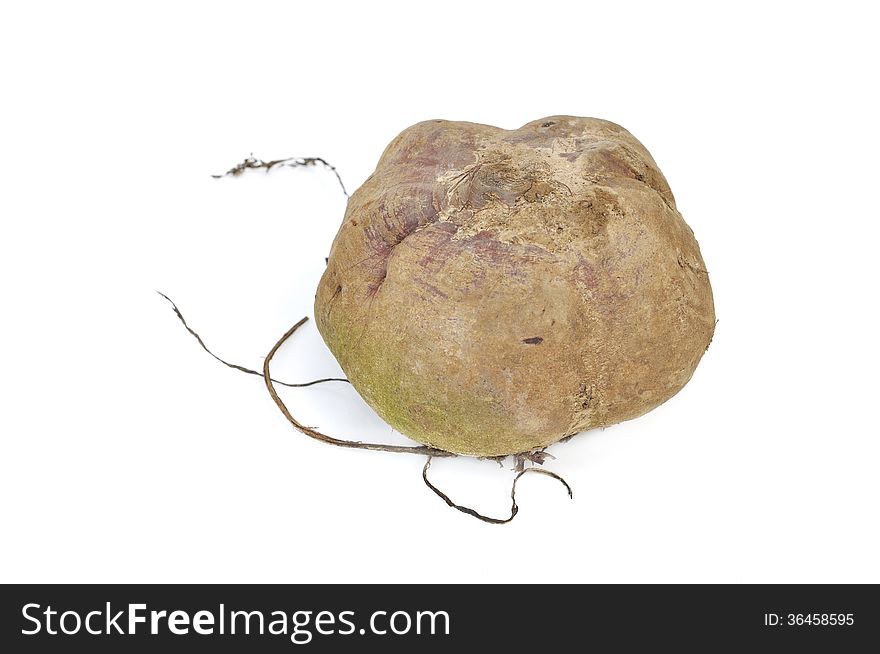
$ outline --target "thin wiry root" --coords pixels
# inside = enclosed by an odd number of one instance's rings
[[[339,439],[326,435],[313,428],[303,425],[294,418],[275,390],[274,381],[270,375],[270,363],[276,352],[300,327],[308,321],[308,317],[304,317],[289,329],[273,347],[264,360],[263,375],[268,391],[270,395],[287,420],[299,431],[310,437],[325,443],[347,448],[400,453],[417,454],[442,457],[454,457],[456,454],[426,446],[401,446],[385,444],[369,443]]]
[[[258,371],[247,368],[237,364],[230,363],[216,355],[207,347],[198,333],[191,328],[176,305],[168,296],[158,290],[157,293],[167,300],[171,305],[178,318],[187,330],[197,341],[204,350],[216,360],[228,367],[249,374],[263,378],[263,373]],[[324,378],[302,383],[293,383],[275,380],[272,380],[274,383],[288,387],[297,388],[307,387],[328,382],[342,382],[349,383],[347,379],[343,378]]]
[[[442,491],[429,481],[427,473],[432,461],[432,455],[428,457],[424,466],[422,476],[425,484],[450,507],[490,524],[505,524],[511,522],[515,517],[519,510],[516,500],[516,486],[519,479],[528,472],[533,472],[549,476],[557,480],[564,485],[568,493],[569,497],[573,499],[573,493],[571,487],[561,476],[548,470],[531,467],[519,471],[514,478],[511,487],[511,511],[509,517],[502,519],[485,516],[471,508],[455,503]]]
[[[350,197],[340,175],[335,167],[321,157],[293,157],[268,161],[264,161],[256,158],[251,155],[238,164],[234,166],[224,173],[212,175],[213,178],[217,179],[228,176],[238,176],[250,169],[263,169],[267,172],[277,167],[290,167],[292,168],[310,166],[321,164],[327,169],[334,173],[342,191],[347,198]]]

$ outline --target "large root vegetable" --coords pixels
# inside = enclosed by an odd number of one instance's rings
[[[716,320],[708,276],[694,235],[677,210],[670,188],[648,151],[624,128],[603,120],[554,115],[509,131],[486,125],[436,120],[416,124],[399,135],[386,149],[371,177],[352,195],[316,295],[315,316],[319,331],[357,391],[390,426],[421,443],[449,452],[480,456],[495,456],[534,451],[581,431],[635,418],[669,399],[688,382],[712,337]]]

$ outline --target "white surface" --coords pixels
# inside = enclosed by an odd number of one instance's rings
[[[722,12],[704,3],[687,6],[533,3],[352,4],[210,3],[7,4],[0,19],[3,70],[0,271],[3,281],[0,494],[0,581],[305,581],[880,582],[878,510],[877,347],[877,42],[867,4],[837,2],[832,9],[758,2]],[[198,348],[154,289],[169,293],[217,354],[254,367],[291,323],[310,313],[313,293],[345,205],[332,175],[316,168],[218,181],[209,178],[251,152],[262,157],[321,156],[336,164],[352,191],[367,177],[386,143],[410,123],[438,116],[512,127],[559,112],[601,117],[623,124],[653,152],[699,240],[711,275],[720,321],[714,342],[687,388],[646,417],[552,447],[552,468],[573,484],[573,503],[553,480],[536,476],[522,479],[519,517],[508,527],[487,526],[446,507],[421,484],[421,458],[346,451],[311,441],[289,428],[258,380],[223,368]],[[334,435],[362,438],[395,438],[347,385],[284,391],[295,414]],[[509,473],[491,462],[436,461],[433,476],[454,498],[496,515],[507,513]],[[297,381],[340,372],[311,323],[277,357],[277,376]]]

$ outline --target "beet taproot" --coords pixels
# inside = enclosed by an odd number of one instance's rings
[[[635,418],[669,399],[687,383],[711,340],[715,325],[713,298],[707,271],[694,235],[677,210],[670,187],[646,148],[625,129],[605,120],[553,115],[511,130],[473,123],[436,120],[419,123],[401,132],[384,151],[373,174],[351,197],[316,294],[315,317],[320,333],[356,390],[386,422],[415,441],[449,452],[478,456],[498,456],[537,450],[578,432]]]

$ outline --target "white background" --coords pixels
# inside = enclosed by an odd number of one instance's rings
[[[725,11],[698,4],[580,2],[236,3],[6,3],[0,17],[2,76],[0,187],[2,316],[0,403],[0,581],[179,582],[487,581],[690,582],[880,582],[877,296],[878,182],[877,23],[862,3],[740,3]],[[333,176],[317,168],[214,181],[209,177],[246,157],[322,156],[336,165],[352,191],[368,176],[384,146],[405,126],[435,117],[512,127],[560,113],[608,118],[630,129],[654,153],[701,245],[716,296],[717,336],[690,384],[671,401],[644,417],[552,447],[551,467],[574,486],[574,501],[550,478],[526,476],[520,486],[520,516],[507,527],[485,525],[448,508],[421,483],[421,458],[342,450],[311,441],[287,425],[258,379],[224,369],[198,348],[154,289],[170,294],[217,354],[254,367],[291,323],[311,313],[313,294],[345,205]],[[399,441],[346,384],[283,392],[296,415],[336,436]],[[510,472],[486,461],[436,461],[434,479],[456,499],[497,515],[507,514]],[[340,372],[310,322],[278,356],[274,370],[281,378],[303,380]]]

